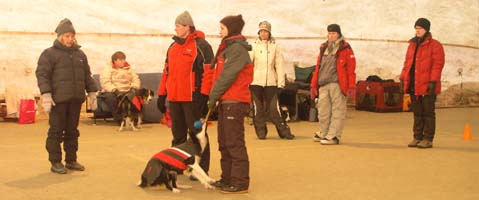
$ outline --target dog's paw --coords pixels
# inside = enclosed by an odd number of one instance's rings
[[[172,191],[174,193],[179,193],[182,191],[176,188],[173,188]]]
[[[211,178],[206,181],[210,184],[212,184],[216,182],[216,180],[215,179],[211,179]]]
[[[205,186],[204,187],[207,189],[215,189],[215,187],[208,183],[203,185]]]
[[[177,188],[184,189],[191,189],[192,187],[193,186],[187,185],[181,185],[177,184]]]

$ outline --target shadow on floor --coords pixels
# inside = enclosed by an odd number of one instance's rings
[[[73,176],[72,173],[76,173],[74,172],[69,171],[68,174],[57,174],[49,172],[50,173],[44,173],[33,177],[7,182],[5,185],[12,187],[23,189],[31,189],[42,188],[51,185],[58,184],[70,181],[75,178],[84,178],[88,176],[86,175],[77,175]]]
[[[361,143],[355,142],[357,143],[342,143],[342,145],[347,146],[355,147],[358,148],[379,149],[408,149],[407,144],[393,144],[373,143]],[[460,146],[462,147],[456,146],[439,146],[435,145],[432,149],[437,150],[453,151],[468,152],[475,153],[479,153],[479,146],[475,147],[467,146]]]
[[[407,148],[407,144],[405,145],[393,144],[375,143],[358,143],[360,142],[351,143],[347,142],[349,143],[342,143],[342,145],[347,146],[349,146],[359,148],[378,149],[403,149]]]

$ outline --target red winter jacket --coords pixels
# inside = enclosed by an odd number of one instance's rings
[[[206,80],[210,80],[211,73],[210,64],[212,60],[212,53],[211,46],[204,40],[205,36],[203,32],[197,30],[188,35],[183,44],[176,42],[173,43],[168,50],[167,56],[160,84],[157,92],[159,96],[163,95],[167,95],[168,101],[176,102],[187,101],[193,101],[193,92],[200,92],[203,94],[208,95],[204,88],[208,86],[208,83],[204,84]],[[197,58],[202,60],[198,62]]]
[[[424,42],[422,42],[417,50],[416,56],[415,69],[415,86],[414,90],[416,95],[426,95],[427,93],[428,85],[430,81],[436,82],[435,94],[439,94],[441,90],[441,76],[442,70],[444,66],[445,60],[445,56],[443,48],[440,42],[432,38],[432,36],[430,33],[426,37]],[[412,66],[416,44],[414,38],[409,41],[409,44],[405,59],[404,66],[400,75],[400,79],[404,84],[403,88],[405,93],[409,87],[410,77],[410,70]]]
[[[342,92],[346,97],[348,91],[351,90],[351,91],[355,89],[356,80],[356,76],[355,72],[356,62],[355,58],[354,53],[351,47],[347,42],[343,40],[340,44],[341,45],[337,52],[336,57],[337,55],[337,60],[336,64],[339,84]],[[312,88],[318,88],[318,73],[321,66],[321,59],[327,47],[328,43],[327,41],[321,45],[320,49],[320,53],[318,57],[316,67],[314,71],[310,86]]]
[[[251,48],[242,34],[223,39],[216,54],[216,66],[213,77],[212,83],[214,83],[210,93],[210,101],[216,102],[218,100],[226,101],[225,100],[247,103],[251,103],[251,96],[249,86],[253,79],[253,67],[248,52]]]

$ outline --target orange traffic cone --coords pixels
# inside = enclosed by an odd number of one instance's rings
[[[468,123],[466,123],[464,130],[464,134],[463,139],[466,141],[471,141],[472,139],[471,131],[470,128],[470,124]]]

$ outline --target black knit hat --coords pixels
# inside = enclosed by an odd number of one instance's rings
[[[239,35],[241,34],[243,28],[245,23],[243,19],[241,14],[236,16],[232,15],[224,17],[220,22],[226,26],[228,30],[228,36]]]
[[[419,18],[415,23],[414,27],[419,26],[423,28],[428,32],[429,32],[431,23],[430,22],[428,19],[424,18]]]
[[[330,24],[329,26],[328,24],[327,31],[330,32],[336,32],[340,35],[342,35],[340,27],[338,24]]]
[[[75,30],[73,26],[71,21],[67,18],[61,20],[58,25],[55,31],[57,34],[57,36],[59,36],[65,33],[70,32],[75,33]]]

